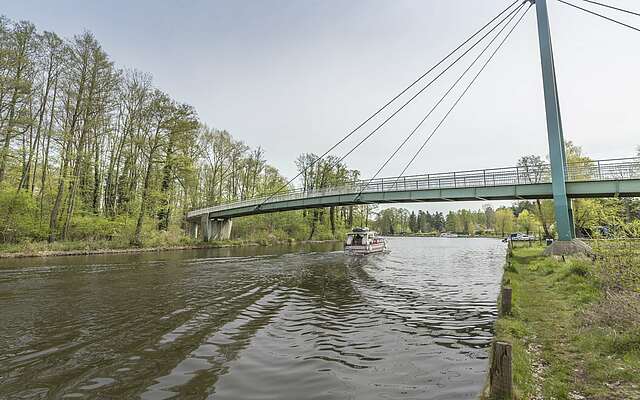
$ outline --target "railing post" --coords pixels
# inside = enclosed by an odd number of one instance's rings
[[[483,170],[483,186],[487,187],[485,186],[487,186],[486,183],[486,170]]]
[[[456,188],[457,187],[456,174],[454,171],[453,176],[454,184],[454,188]]]
[[[405,191],[407,189],[406,184],[406,177],[403,177],[403,185]]]
[[[384,192],[384,180],[382,177],[380,181],[381,183],[381,192]]]
[[[519,167],[516,167],[517,183],[518,184],[520,184],[519,173]]]
[[[597,162],[598,174],[598,179],[601,180],[602,180],[602,178],[601,165],[599,159]]]

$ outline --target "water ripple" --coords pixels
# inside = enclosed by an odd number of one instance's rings
[[[482,387],[487,366],[487,349],[491,341],[504,248],[498,241],[479,239],[444,239],[408,238],[390,240],[391,254],[352,259],[324,244],[298,249],[227,249],[172,253],[83,257],[34,261],[27,267],[0,263],[0,307],[3,311],[3,326],[0,338],[0,398],[131,398],[154,399],[184,398],[203,399],[334,399],[353,398],[404,399],[475,398]]]

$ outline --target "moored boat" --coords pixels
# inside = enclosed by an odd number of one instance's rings
[[[378,236],[376,232],[372,231],[367,228],[353,228],[353,230],[349,233],[347,235],[344,247],[345,253],[351,255],[367,255],[365,254],[384,252],[386,249],[386,243],[383,237]]]

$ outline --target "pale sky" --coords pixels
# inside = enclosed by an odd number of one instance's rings
[[[170,1],[4,0],[0,12],[13,20],[31,20],[41,30],[50,30],[68,38],[86,29],[92,31],[118,67],[136,68],[153,74],[156,85],[176,99],[194,105],[202,121],[215,128],[228,130],[234,137],[265,150],[268,161],[288,177],[295,175],[294,159],[302,152],[321,153],[508,5],[510,0],[350,0]],[[632,156],[640,141],[640,34],[550,0],[550,14],[565,138],[579,144],[590,157],[600,159]],[[410,169],[410,174],[511,166],[524,154],[547,155],[547,144],[534,7]],[[350,167],[361,170],[363,176],[370,177],[461,72],[459,68],[432,87],[347,160]],[[396,176],[434,127],[442,113],[426,123],[401,155],[380,176]],[[420,209],[443,210],[460,207],[479,207],[481,203],[420,205]],[[638,0],[601,0],[609,4],[640,11]],[[640,27],[640,18],[598,9],[625,22]],[[373,123],[354,140],[358,140],[376,127]],[[345,145],[334,154],[339,155],[351,146]],[[571,2],[585,6],[581,0]]]

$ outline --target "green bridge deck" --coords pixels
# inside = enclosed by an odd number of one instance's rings
[[[243,216],[265,213],[323,207],[370,204],[422,202],[514,200],[521,199],[549,199],[553,197],[550,166],[545,164],[541,165],[400,177],[354,182],[338,187],[310,191],[293,190],[281,195],[252,199],[209,207],[191,211],[186,215],[189,221],[200,221],[203,216],[213,219],[228,219]],[[640,196],[640,158],[593,161],[567,165],[566,177],[567,196],[571,198],[619,197],[631,197]]]

